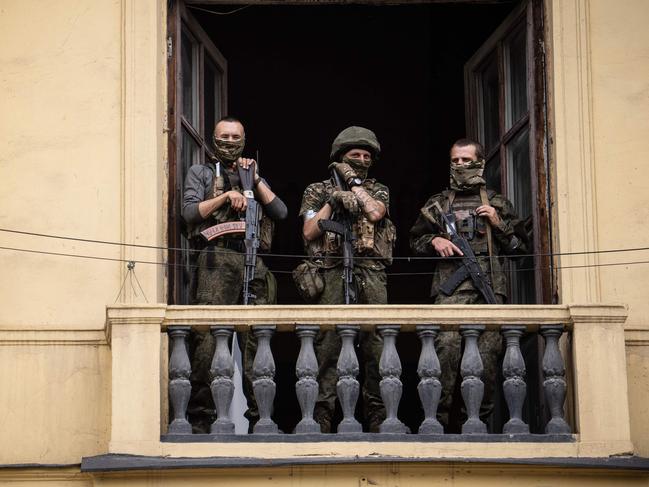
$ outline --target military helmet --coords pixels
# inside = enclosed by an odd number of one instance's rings
[[[350,126],[339,133],[333,142],[330,157],[331,161],[336,161],[341,154],[352,148],[363,148],[371,152],[373,159],[377,160],[380,153],[380,145],[375,134],[370,130],[362,127],[354,126]]]

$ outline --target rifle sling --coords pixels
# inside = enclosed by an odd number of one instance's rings
[[[490,270],[491,286],[493,287],[494,283],[493,270],[493,261],[492,263],[493,255],[493,251],[492,230],[490,222],[487,221],[486,224],[487,242],[488,246],[489,262]],[[489,205],[489,201],[487,193],[485,186],[480,186],[480,193],[481,201],[483,205]]]

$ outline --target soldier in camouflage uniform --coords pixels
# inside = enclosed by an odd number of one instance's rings
[[[354,255],[366,258],[354,260],[353,274],[358,291],[357,303],[362,304],[387,304],[387,281],[384,268],[391,260],[395,237],[394,226],[388,217],[389,191],[386,186],[367,176],[367,171],[380,154],[380,146],[373,131],[359,127],[348,127],[337,136],[333,143],[330,156],[331,166],[350,187],[350,191],[338,191],[329,179],[309,185],[304,192],[300,213],[304,220],[303,235],[308,252],[313,258],[309,264],[315,278],[322,283],[318,286],[319,296],[311,295],[310,299],[320,304],[341,304],[345,302],[341,243],[340,236],[320,230],[317,223],[320,219],[328,219],[336,212],[346,212],[352,216],[354,233],[356,237]],[[318,334],[315,345],[319,369],[318,379],[320,388],[314,415],[321,426],[322,432],[330,432],[335,407],[337,375],[336,368],[341,342],[335,331],[325,331]],[[378,335],[373,332],[361,333],[360,342],[365,374],[363,389],[363,401],[366,424],[370,431],[377,431],[380,424],[385,418],[385,410],[380,395],[378,366],[382,348],[382,341]],[[295,281],[300,289],[300,280],[306,276],[298,273]]]
[[[245,250],[243,242],[244,233],[238,232],[225,234],[207,242],[201,235],[201,231],[220,223],[240,221],[245,215],[247,201],[242,192],[237,167],[247,168],[254,164],[254,160],[240,157],[245,144],[245,129],[239,120],[227,116],[216,123],[213,138],[216,159],[203,165],[193,165],[189,170],[185,180],[182,209],[182,215],[189,228],[188,236],[194,247],[201,249],[197,261],[195,304],[208,305],[228,305],[240,303],[242,294]],[[209,333],[192,333],[190,347],[192,354],[192,371],[191,376],[192,392],[188,409],[195,432],[208,433],[215,418],[215,409],[210,389],[210,376],[209,371],[216,343]],[[260,252],[270,250],[273,230],[273,221],[286,218],[287,212],[286,206],[271,190],[267,182],[255,172],[255,198],[261,203],[262,213],[260,224]],[[253,304],[271,304],[276,302],[276,289],[274,277],[268,270],[262,259],[257,256],[255,275],[250,285],[252,294],[256,296]],[[256,340],[247,334],[237,334],[243,355],[244,371],[244,392],[248,400],[249,408],[247,415],[252,425],[259,418],[252,393],[250,374],[256,348]]]
[[[435,206],[437,202],[444,212],[454,215],[457,230],[469,243],[481,267],[490,281],[498,302],[504,304],[507,300],[507,280],[504,270],[503,253],[508,255],[527,252],[526,236],[510,202],[500,194],[488,189],[482,176],[485,164],[483,147],[471,139],[460,139],[451,147],[451,188],[433,196],[427,201],[410,233],[410,244],[414,254],[449,257],[462,255],[460,250],[451,242]],[[458,379],[461,356],[461,338],[458,332],[441,332],[436,341],[436,347],[442,368],[442,395],[439,406],[438,415],[447,432],[459,432],[463,411]],[[431,295],[437,304],[485,304],[484,297],[475,288],[470,277],[462,282],[452,295],[446,296],[439,288],[457,269],[456,259],[437,260],[432,284]],[[479,338],[479,348],[484,367],[483,380],[485,386],[480,415],[484,421],[493,411],[493,396],[502,344],[500,334],[495,331],[486,331]],[[489,255],[489,234],[492,235],[492,256]]]

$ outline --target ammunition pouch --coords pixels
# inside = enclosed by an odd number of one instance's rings
[[[301,297],[307,302],[311,303],[317,301],[317,300],[323,292],[325,284],[322,276],[320,273],[320,266],[314,262],[305,260],[293,270],[292,275],[298,291]]]
[[[396,229],[390,218],[385,218],[375,225],[374,246],[374,254],[382,259],[386,265],[392,264],[393,251],[396,240]]]

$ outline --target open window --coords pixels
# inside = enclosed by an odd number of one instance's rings
[[[398,230],[396,256],[409,256],[408,234],[424,202],[449,185],[449,148],[453,141],[467,135],[484,142],[489,152],[488,182],[512,200],[518,212],[527,219],[535,254],[548,254],[550,243],[545,138],[545,106],[542,41],[542,0],[403,3],[372,1],[365,5],[336,5],[331,2],[238,2],[235,6],[216,1],[176,0],[169,14],[169,34],[173,52],[169,62],[170,164],[169,246],[184,249],[170,255],[169,303],[189,303],[191,256],[181,232],[180,206],[184,176],[189,164],[205,162],[209,154],[214,121],[225,114],[241,119],[246,127],[246,156],[259,158],[260,171],[288,206],[290,218],[278,224],[272,252],[279,254],[302,254],[301,222],[297,216],[302,194],[307,185],[327,178],[331,143],[340,130],[350,125],[366,126],[376,132],[382,146],[382,155],[369,174],[390,187],[390,214]],[[398,259],[388,270],[389,303],[428,303],[432,263]],[[283,353],[276,357],[277,397],[284,398],[275,418],[285,432],[292,429],[299,414],[293,380],[298,344],[290,334],[278,334],[273,342]],[[551,302],[553,293],[549,258],[541,255],[520,263],[514,271],[512,302]],[[418,425],[422,418],[417,397],[407,397],[416,390],[418,339],[406,332],[399,337],[403,369],[404,393],[399,415]],[[268,257],[266,263],[277,279],[279,304],[301,303],[289,272],[299,263],[296,258]],[[544,422],[537,389],[527,391],[530,400],[526,415],[533,429]],[[525,343],[529,377],[537,374],[534,336]],[[496,431],[503,417],[494,417]]]
[[[180,250],[169,252],[169,301],[175,303],[189,303],[196,254],[190,251],[190,244],[184,236],[183,223],[180,216],[182,201],[183,182],[190,166],[204,163],[212,153],[212,134],[215,122],[227,112],[227,62],[198,22],[188,11],[183,2],[174,2],[169,15],[169,44],[171,53],[168,64],[169,74],[169,165],[170,169],[169,178],[169,239],[170,247]]]
[[[484,43],[465,65],[466,111],[467,133],[485,146],[487,163],[485,172],[488,186],[499,191],[509,198],[523,221],[531,243],[533,256],[509,263],[510,277],[510,302],[523,304],[551,302],[551,261],[546,255],[550,252],[548,195],[545,150],[545,110],[543,66],[543,56],[541,39],[542,19],[539,2],[529,1],[520,4]]]
[[[246,156],[259,158],[260,170],[289,207],[289,219],[278,224],[272,250],[279,254],[304,254],[297,214],[303,190],[312,182],[325,179],[331,142],[338,132],[349,125],[364,125],[376,132],[383,147],[382,156],[369,173],[391,188],[390,214],[398,230],[396,256],[409,256],[408,232],[426,198],[448,187],[448,152],[451,142],[468,134],[486,143],[489,153],[487,172],[489,183],[512,200],[519,214],[526,218],[536,257],[520,261],[512,270],[512,303],[552,302],[553,293],[549,254],[550,250],[542,47],[542,4],[541,0],[408,3],[370,2],[366,5],[336,5],[331,2],[238,2],[232,6],[219,1],[173,1],[169,16],[169,41],[172,47],[169,63],[170,144],[169,246],[184,249],[169,255],[169,302],[189,303],[192,258],[182,234],[180,208],[185,171],[192,163],[202,163],[210,153],[213,122],[224,114],[242,119],[246,129]],[[389,270],[388,290],[390,303],[427,303],[433,265],[397,260]],[[278,303],[301,303],[289,273],[299,262],[294,258],[268,258],[267,264],[278,280]]]

